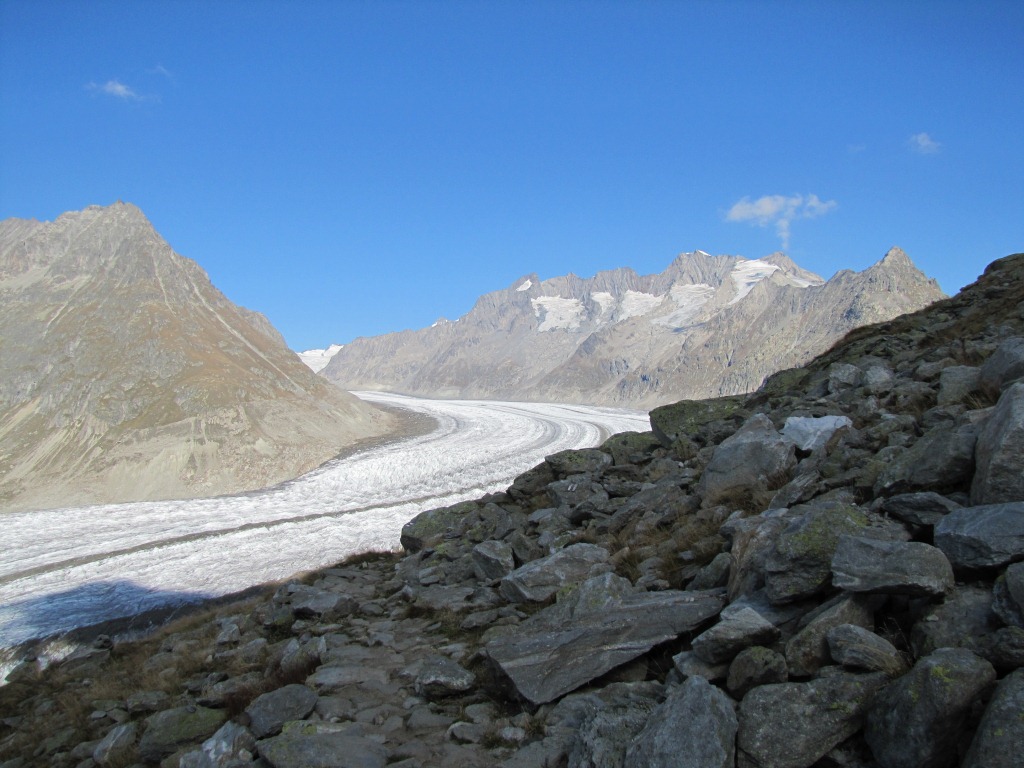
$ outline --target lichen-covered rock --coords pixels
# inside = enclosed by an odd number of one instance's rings
[[[939,648],[970,647],[998,627],[999,621],[992,608],[992,591],[982,586],[956,586],[945,598],[943,602],[929,607],[919,616],[910,633],[910,645],[916,657],[924,656]]]
[[[963,736],[971,706],[995,680],[995,671],[989,663],[968,650],[944,648],[936,651],[918,661],[910,672],[891,683],[874,698],[865,723],[865,738],[877,761],[888,768],[945,768],[957,764],[957,745]]]
[[[672,447],[676,440],[683,438],[693,439],[704,431],[709,423],[719,421],[733,421],[737,427],[748,414],[744,409],[745,398],[737,395],[703,400],[685,400],[656,408],[649,413],[653,433],[667,449]]]
[[[426,511],[418,515],[403,526],[400,539],[401,546],[408,552],[415,553],[439,543],[447,534],[462,532],[470,521],[475,521],[479,507],[476,501],[467,501],[451,506]]]
[[[612,457],[608,452],[596,449],[566,450],[547,456],[545,460],[557,477],[565,478],[572,475],[585,474],[594,474],[599,472],[612,464]]]
[[[304,719],[313,709],[317,702],[318,696],[311,688],[300,684],[291,684],[260,695],[244,710],[250,719],[250,727],[256,738],[264,738],[280,733],[282,727],[286,721]]]
[[[653,710],[643,728],[630,744],[623,765],[657,768],[732,768],[735,764],[735,745],[737,722],[734,703],[723,692],[701,677],[692,677],[670,690],[665,701]]]
[[[722,620],[692,640],[693,652],[704,661],[710,664],[718,664],[730,661],[738,653],[744,649],[756,645],[769,645],[780,637],[780,631],[751,608],[746,608]]]
[[[227,719],[226,710],[192,706],[184,706],[158,712],[145,720],[145,728],[138,747],[139,756],[145,761],[158,762],[181,747],[204,740],[216,732]]]
[[[1024,739],[1024,670],[1018,670],[999,682],[982,718],[969,750],[961,768],[1017,768],[1021,762]]]
[[[810,675],[829,663],[831,656],[827,641],[827,633],[835,627],[845,624],[852,624],[866,628],[874,627],[873,613],[869,600],[862,596],[847,596],[825,606],[817,611],[809,614],[799,632],[786,643],[785,656],[791,675],[802,677]]]
[[[774,548],[765,561],[765,590],[772,603],[786,603],[809,597],[827,590],[831,583],[831,562],[840,536],[844,534],[862,534],[867,531],[870,521],[869,514],[855,505],[839,502],[810,503],[792,510],[794,517],[787,527],[774,539]]]
[[[762,686],[748,692],[739,706],[738,755],[737,765],[752,768],[807,768],[860,729],[864,715],[874,695],[886,682],[886,676],[880,673],[860,675],[841,672],[802,683],[786,683]]]

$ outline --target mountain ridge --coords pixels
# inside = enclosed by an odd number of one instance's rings
[[[857,325],[889,319],[943,297],[936,283],[921,273],[902,250],[894,247],[880,261],[862,272],[840,271],[828,281],[796,265],[787,255],[777,252],[761,259],[711,255],[701,250],[678,255],[661,274],[640,275],[628,267],[602,271],[587,279],[573,274],[540,280],[536,273],[525,274],[505,288],[482,295],[464,316],[425,328],[356,339],[337,354],[321,372],[344,389],[380,389],[424,396],[540,400],[651,407],[676,399],[715,396],[753,390],[772,372],[805,362]]]

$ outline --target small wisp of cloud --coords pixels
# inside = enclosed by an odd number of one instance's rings
[[[782,248],[788,250],[791,224],[794,220],[815,218],[826,214],[835,209],[838,204],[833,200],[822,201],[816,194],[798,195],[789,196],[779,195],[763,196],[755,200],[745,197],[733,205],[726,214],[725,219],[731,222],[748,222],[763,227],[773,224],[781,241]]]
[[[92,82],[88,83],[86,87],[88,90],[124,100],[138,100],[142,98],[139,94],[130,87],[116,80],[108,80],[105,84],[99,84]]]
[[[941,143],[933,140],[927,132],[920,132],[910,136],[908,140],[908,144],[912,151],[921,154],[934,154],[940,151]]]

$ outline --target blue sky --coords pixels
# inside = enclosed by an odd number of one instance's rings
[[[828,277],[841,268],[864,269],[897,244],[949,293],[974,280],[991,260],[1024,249],[1024,6],[1022,2],[431,2],[213,2],[0,0],[0,215],[51,220],[62,212],[122,200],[137,203],[176,251],[199,262],[231,300],[266,314],[296,350],[425,324],[466,313],[477,296],[536,271],[542,278],[628,266],[642,273],[660,272],[680,252],[697,249],[756,258],[783,248],[799,265]]]

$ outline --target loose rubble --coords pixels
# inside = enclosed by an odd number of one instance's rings
[[[558,454],[518,478],[507,492],[419,515],[402,532],[403,553],[367,556],[277,587],[266,597],[217,608],[211,617],[133,645],[101,639],[45,671],[30,650],[0,690],[0,768],[154,765],[211,768],[326,766],[500,766],[504,768],[687,765],[729,768],[878,768],[1017,765],[1024,694],[1024,471],[1021,418],[1024,395],[1024,254],[1000,260],[962,294],[913,315],[857,331],[805,368],[777,373],[752,395],[676,404],[652,411],[652,433],[616,435],[598,449]]]

